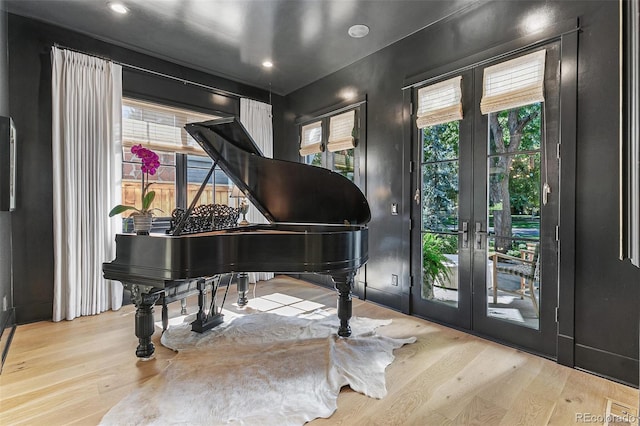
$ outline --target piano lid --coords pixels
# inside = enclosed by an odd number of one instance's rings
[[[289,223],[365,224],[369,222],[371,215],[368,203],[364,195],[355,184],[343,176],[327,169],[300,163],[273,159],[264,157],[260,150],[241,123],[234,116],[205,122],[186,124],[185,129],[202,147],[252,203],[270,222]]]

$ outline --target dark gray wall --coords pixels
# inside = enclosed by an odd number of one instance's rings
[[[630,383],[638,384],[638,308],[640,300],[640,270],[618,259],[618,127],[619,122],[618,79],[618,3],[613,1],[530,2],[495,1],[481,4],[467,11],[414,34],[356,63],[287,96],[285,118],[287,137],[274,149],[278,157],[293,160],[298,158],[297,118],[341,102],[339,92],[348,87],[367,97],[366,186],[372,213],[370,227],[366,298],[403,311],[409,311],[409,188],[408,168],[410,154],[406,132],[410,132],[403,110],[408,94],[400,89],[418,76],[437,70],[442,73],[453,70],[488,51],[524,36],[521,24],[527,18],[541,12],[557,25],[579,17],[582,30],[579,35],[578,71],[576,195],[575,310],[575,366]],[[389,205],[394,202],[401,203],[400,215],[391,217]],[[391,286],[390,274],[400,274],[401,286]]]
[[[18,195],[17,208],[13,215],[13,230],[14,301],[17,322],[22,323],[50,319],[52,315],[53,290],[52,162],[51,135],[51,74],[50,51],[53,43],[140,67],[193,81],[266,102],[270,99],[269,93],[263,90],[193,70],[105,43],[65,29],[9,14],[10,98],[12,113],[19,137],[17,175]],[[128,95],[211,112],[216,111],[239,115],[239,101],[235,98],[213,95],[206,90],[149,74],[123,68],[123,93]],[[4,249],[0,265],[3,279],[6,273]],[[274,121],[278,123],[282,121],[278,113],[282,108],[275,107]],[[283,101],[279,96],[272,96],[272,102],[277,105]],[[279,137],[281,125],[274,128],[274,137]],[[5,216],[0,216],[0,226],[5,226]]]
[[[0,214],[0,328],[13,323],[12,314],[11,258],[11,212],[6,212],[2,211]],[[8,30],[7,17],[4,7],[5,7],[4,0],[0,0],[0,116],[10,116],[9,103],[9,86],[8,63],[7,34]],[[3,336],[2,343],[7,342],[7,337]],[[0,352],[4,351],[4,347],[0,347]],[[0,329],[0,334],[3,334],[4,329]]]

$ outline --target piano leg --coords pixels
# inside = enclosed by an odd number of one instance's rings
[[[150,293],[145,292],[137,285],[131,285],[131,294],[133,303],[136,307],[135,324],[135,333],[139,340],[139,344],[136,350],[136,356],[140,358],[147,359],[153,355],[155,348],[151,341],[151,337],[154,332],[154,312],[153,305],[157,302],[163,291],[157,291]]]
[[[245,272],[241,272],[243,273],[238,273],[237,278],[237,288],[238,298],[237,303],[239,307],[243,307],[247,305],[248,301],[247,295],[249,288],[249,275]]]
[[[337,314],[340,321],[340,326],[337,334],[342,337],[349,337],[351,334],[351,329],[349,325],[349,321],[352,316],[352,292],[355,273],[350,271],[349,273],[332,275],[335,285],[336,290],[338,291]]]

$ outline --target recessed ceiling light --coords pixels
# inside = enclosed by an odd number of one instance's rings
[[[370,30],[368,26],[360,24],[356,24],[358,25],[354,25],[349,28],[348,33],[351,37],[356,38],[361,38],[367,36]]]
[[[273,67],[273,63],[271,61],[267,60],[265,60],[262,64],[262,66],[266,68],[270,68]]]
[[[128,13],[129,9],[123,4],[118,2],[112,2],[108,3],[109,8],[113,11],[120,14],[124,14]]]

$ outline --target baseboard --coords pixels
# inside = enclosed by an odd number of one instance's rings
[[[383,306],[397,311],[401,311],[402,305],[402,294],[391,293],[374,288],[370,286],[367,286],[365,292],[366,290],[366,300]]]
[[[557,353],[556,357],[559,364],[564,365],[569,367],[573,367],[575,362],[575,342],[573,337],[559,334],[557,338]]]
[[[0,319],[0,324],[2,324],[2,327],[0,331],[0,349],[1,353],[0,368],[0,374],[1,374],[4,364],[6,358],[8,354],[11,343],[16,329],[15,318],[13,309],[2,312]]]
[[[49,302],[33,304],[18,306],[14,306],[15,312],[15,322],[18,324],[23,324],[41,321],[51,320],[53,311],[53,301]]]
[[[575,344],[575,367],[593,374],[634,387],[638,387],[639,383],[639,360],[584,345]]]

